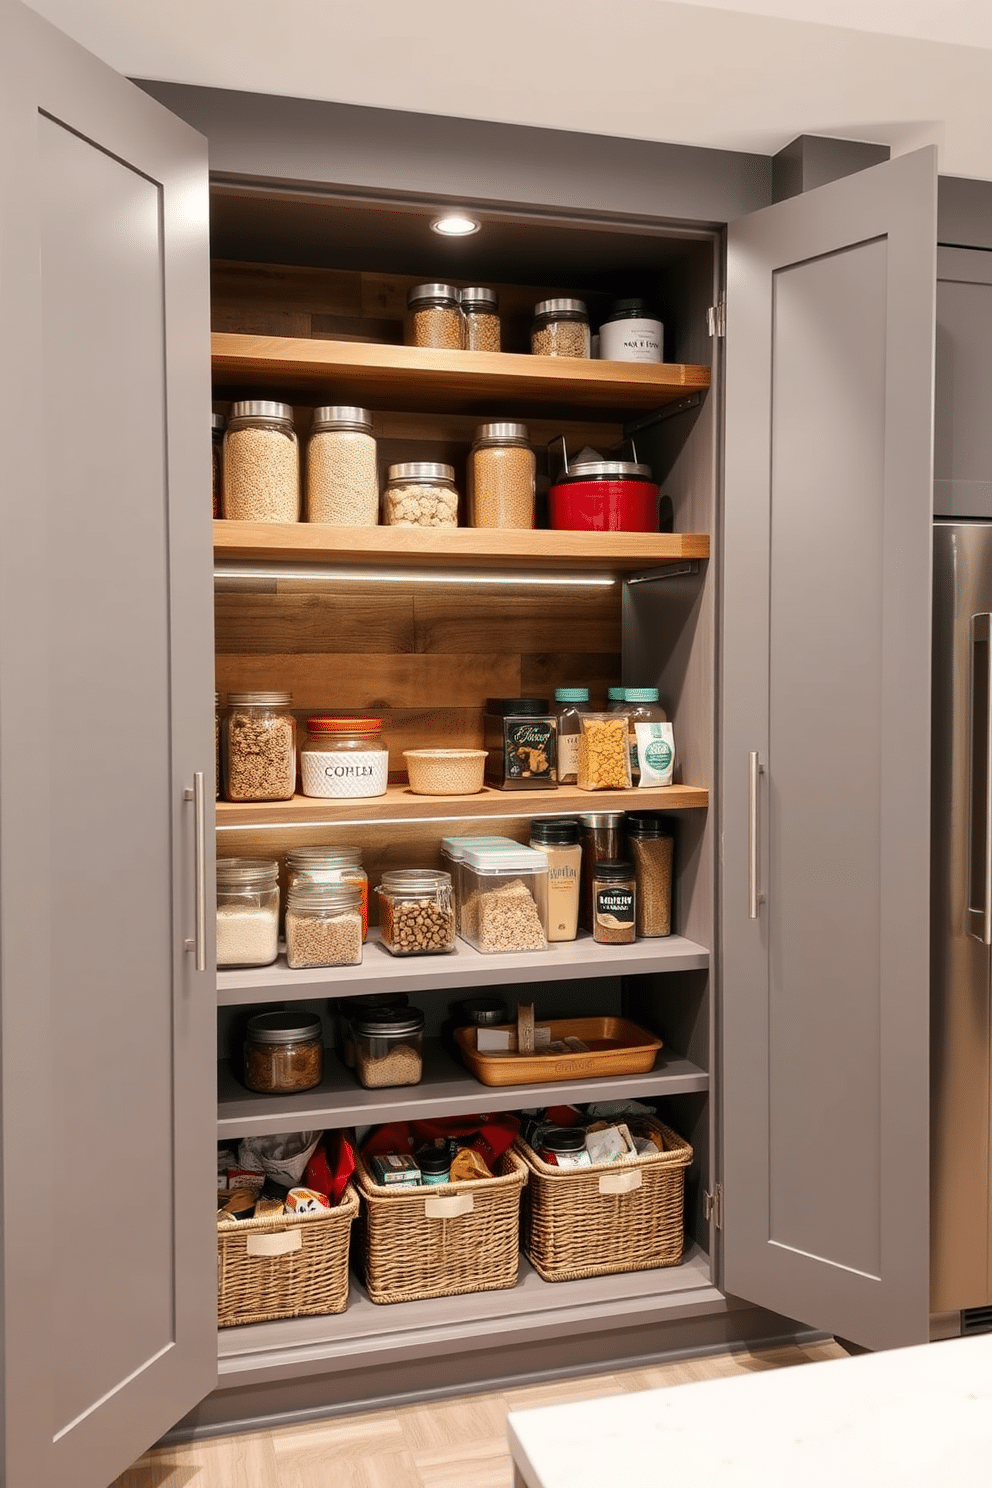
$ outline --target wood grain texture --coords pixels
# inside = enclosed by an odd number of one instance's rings
[[[220,693],[282,689],[292,693],[294,708],[333,716],[358,711],[400,708],[417,709],[483,708],[488,696],[516,697],[520,695],[520,658],[491,652],[487,654],[390,654],[308,653],[217,656],[217,689]]]

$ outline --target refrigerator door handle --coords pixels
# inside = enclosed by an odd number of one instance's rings
[[[987,946],[992,945],[992,741],[989,736],[992,725],[992,614],[984,613],[971,616],[971,702],[969,812],[969,863],[966,923],[968,934]]]

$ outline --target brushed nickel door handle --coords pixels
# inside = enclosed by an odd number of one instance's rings
[[[971,623],[971,715],[969,777],[969,853],[967,925],[968,934],[987,946],[992,945],[992,737],[992,614],[974,614]]]
[[[758,823],[759,801],[759,781],[764,769],[759,760],[758,752],[750,752],[749,758],[748,823],[748,917],[753,920],[758,918],[760,905],[764,902],[765,896],[758,888]]]
[[[206,970],[206,837],[204,772],[194,772],[192,790],[187,788],[184,793],[185,800],[192,801],[194,808],[194,889],[195,923],[194,938],[185,940],[185,950],[195,953],[195,968],[199,973]]]

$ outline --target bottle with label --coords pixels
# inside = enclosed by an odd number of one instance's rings
[[[530,846],[541,850],[546,854],[548,862],[548,883],[547,902],[548,916],[547,937],[550,943],[574,940],[577,935],[582,852],[577,821],[570,819],[534,820],[531,826]]]
[[[589,711],[589,688],[555,688],[555,712],[558,718],[558,784],[563,785],[574,785],[577,781],[579,753],[579,741],[581,732],[580,715]]]
[[[600,325],[600,358],[604,360],[660,363],[663,359],[663,324],[653,317],[647,303],[641,298],[632,297],[615,300],[608,315]]]
[[[593,869],[592,887],[593,893],[593,935],[597,942],[609,944],[630,944],[636,940],[636,883],[633,865],[629,861],[610,860],[597,863]]]
[[[629,721],[629,748],[632,783],[636,785],[640,777],[637,748],[636,729],[636,722],[667,722],[667,714],[659,703],[659,692],[657,688],[625,688],[625,703]]]

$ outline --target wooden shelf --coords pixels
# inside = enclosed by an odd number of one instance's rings
[[[690,1061],[665,1049],[659,1050],[653,1071],[645,1075],[606,1076],[590,1079],[498,1087],[485,1086],[444,1050],[438,1040],[425,1040],[423,1079],[419,1085],[366,1090],[332,1050],[325,1051],[325,1074],[320,1087],[295,1095],[262,1095],[250,1093],[236,1076],[229,1061],[220,1061],[218,1075],[218,1139],[223,1141],[253,1135],[383,1123],[394,1120],[463,1115],[479,1111],[510,1110],[578,1101],[653,1097],[708,1090],[709,1074]]]
[[[478,794],[438,797],[415,795],[406,785],[390,785],[385,796],[364,799],[295,797],[285,802],[238,803],[216,802],[216,824],[218,828],[370,823],[389,821],[440,821],[471,818],[562,816],[582,812],[705,809],[709,803],[709,790],[691,785],[591,792],[565,786],[556,790],[506,791],[486,787]]]
[[[677,935],[639,940],[632,945],[614,946],[596,943],[588,932],[581,932],[575,941],[549,945],[547,951],[483,954],[459,938],[454,952],[447,955],[396,957],[381,945],[378,929],[372,928],[360,967],[289,970],[283,954],[274,965],[261,968],[217,971],[218,1005],[230,1006],[321,997],[493,987],[524,980],[547,982],[704,969],[709,965],[709,952],[701,945]]]
[[[264,389],[266,396],[291,395],[316,402],[349,402],[391,410],[441,411],[494,416],[509,412],[519,416],[531,410],[552,410],[561,416],[587,414],[590,409],[622,417],[663,407],[710,387],[710,368],[696,365],[607,362],[514,354],[440,350],[355,342],[226,333],[212,334],[213,377],[217,387],[234,391]]]

